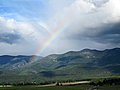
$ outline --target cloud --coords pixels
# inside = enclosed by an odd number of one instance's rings
[[[9,43],[7,44],[12,44],[17,43],[18,40],[22,38],[20,36],[16,34],[4,33],[2,34],[0,34],[0,42]]]
[[[4,18],[5,12],[4,10],[2,13],[3,17],[0,17],[0,42],[2,42],[0,46],[3,53],[8,52],[14,54],[18,54],[22,53],[27,54],[34,54],[40,46],[45,44],[44,43],[51,37],[51,34],[55,32],[60,28],[62,32],[57,35],[57,37],[54,37],[54,41],[49,45],[43,53],[42,55],[47,55],[53,53],[62,53],[71,50],[79,50],[85,48],[103,49],[116,47],[120,47],[120,27],[119,29],[120,23],[120,5],[119,7],[120,0],[46,0],[48,1],[42,0],[35,0],[35,2],[32,0],[29,3],[28,0],[24,1],[19,1],[20,3],[20,7],[17,6],[19,3],[15,1],[12,5],[10,2],[7,2],[7,6],[11,7],[11,10],[7,11],[7,14],[11,14],[12,18],[16,14],[17,18],[11,19],[5,16]],[[14,49],[17,49],[13,51],[10,51],[14,48]],[[6,10],[4,9],[6,8],[1,8],[2,9]],[[3,48],[8,48],[6,49],[2,49]],[[20,10],[21,12],[17,11]],[[24,13],[24,15],[21,14]],[[35,4],[38,3],[37,5]]]
[[[49,34],[47,30],[47,28],[46,28],[44,23],[36,22],[20,22],[13,19],[7,19],[3,17],[0,17],[0,44],[1,54],[8,53],[17,55],[15,54],[34,54],[40,46],[41,43],[47,38],[48,38]],[[3,48],[5,49],[2,49]]]
[[[91,3],[84,1],[86,0],[75,0],[75,2],[68,7],[67,7],[60,11],[52,18],[50,22],[52,24],[49,24],[51,28],[51,30],[55,30],[56,28],[61,26],[61,24],[63,24],[64,22],[68,23],[66,25],[68,30],[65,31],[65,33],[69,34],[71,36],[75,35],[90,36],[88,35],[93,36],[106,31],[110,31],[109,28],[109,24],[111,26],[110,24],[114,25],[115,24],[118,22],[119,24],[120,17],[120,13],[119,15],[120,8],[118,8],[118,4],[116,4],[120,1],[118,0],[117,1],[109,0],[108,2],[104,3],[104,5],[100,7],[98,7],[94,6],[94,4],[90,2]],[[103,29],[103,27],[108,29]],[[116,12],[117,11],[119,12]]]
[[[62,34],[57,38],[57,41],[54,46],[53,45],[51,46],[49,46],[49,49],[53,47],[52,46],[55,47],[58,51],[58,53],[60,48],[61,51],[75,49],[75,47],[77,47],[76,50],[78,50],[84,48],[93,48],[102,49],[115,47],[119,47],[120,43],[119,40],[120,34],[119,22],[120,24],[120,7],[118,3],[120,3],[120,1],[118,0],[114,1],[116,0],[75,0],[70,4],[65,6],[55,13],[55,15],[49,20],[48,25],[49,28],[51,32],[53,32],[57,30],[57,28],[63,28],[60,26],[65,26],[67,27],[62,29],[65,29]],[[62,45],[60,44],[64,45],[57,49],[57,46]],[[63,25],[64,24],[66,25]],[[89,44],[90,43],[92,44]]]
[[[95,6],[99,7],[104,6],[102,5],[109,1],[110,0],[84,0],[90,3],[93,3]]]
[[[105,24],[101,27],[95,28],[94,29],[98,30],[96,29],[101,30],[103,31],[95,36],[91,37],[92,38],[98,42],[105,43],[103,44],[108,43],[113,44],[119,46],[120,44],[120,29],[119,25],[120,27],[120,22],[118,22],[114,23]]]
[[[28,18],[32,20],[34,19],[37,20],[44,20],[50,15],[47,13],[51,13],[46,10],[49,10],[49,8],[45,8],[49,6],[49,0],[3,0],[1,1],[0,2],[0,16],[6,17],[8,18],[12,18],[18,20],[20,20],[19,17],[22,16],[26,18]]]

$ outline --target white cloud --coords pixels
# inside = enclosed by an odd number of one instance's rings
[[[25,54],[34,54],[37,50],[39,46],[44,44],[47,41],[45,40],[51,38],[50,34],[54,33],[55,31],[64,29],[62,33],[57,37],[53,37],[56,38],[47,48],[43,53],[45,55],[52,53],[62,53],[66,51],[73,50],[77,50],[85,48],[94,48],[101,49],[115,47],[119,45],[120,44],[114,45],[109,42],[105,43],[101,42],[104,38],[104,41],[110,41],[111,37],[113,41],[114,39],[114,34],[118,33],[119,28],[116,29],[116,31],[113,31],[113,27],[120,21],[120,0],[49,0],[49,6],[45,8],[50,7],[49,11],[45,11],[46,13],[50,12],[49,19],[44,22],[40,22],[40,17],[39,19],[35,21],[31,21],[32,19],[25,18],[21,16],[18,20],[22,19],[19,22],[13,19],[6,19],[2,17],[0,17],[0,33],[10,33],[20,35],[22,40],[17,43],[11,45],[7,44],[4,42],[0,43],[0,48],[3,52],[0,54],[7,52],[7,53],[18,54],[22,53]],[[110,39],[107,37],[105,36],[110,36]],[[52,16],[50,18],[50,15],[54,15]],[[115,37],[116,39],[119,35]],[[6,48],[7,49],[2,49],[2,48]],[[44,1],[41,2],[45,3]],[[38,8],[37,11],[39,10]],[[43,9],[46,10],[48,9]],[[11,50],[14,49],[16,50]]]
[[[71,35],[79,33],[80,34],[89,34],[86,32],[89,32],[91,34],[96,34],[100,32],[103,32],[101,31],[95,31],[91,32],[90,30],[84,28],[92,28],[99,27],[105,23],[111,23],[115,21],[116,22],[115,20],[119,21],[120,17],[119,3],[120,1],[118,0],[114,1],[116,0],[110,0],[107,2],[102,4],[104,4],[104,5],[100,7],[96,7],[93,3],[89,2],[87,2],[84,0],[74,0],[74,2],[70,5],[66,7],[65,7],[56,13],[54,17],[50,19],[49,23],[48,25],[51,31],[53,31],[57,29],[58,27],[65,26],[61,24],[66,24],[66,26],[69,25],[68,28],[70,30],[65,30],[69,33],[67,34],[73,34]]]
[[[103,27],[106,28],[108,28],[109,26],[108,25],[115,24],[113,23],[117,23],[120,21],[119,4],[120,1],[118,0],[94,0],[90,1],[82,0],[74,0],[74,2],[73,3],[66,6],[57,12],[55,14],[49,21],[48,26],[50,31],[53,32],[59,29],[59,28],[64,29],[60,27],[66,26],[66,30],[64,30],[60,37],[58,37],[57,42],[59,42],[54,45],[50,46],[49,45],[49,49],[53,47],[57,47],[58,46],[62,44],[67,45],[65,46],[60,46],[59,49],[56,48],[58,52],[62,52],[60,50],[64,51],[65,49],[69,50],[73,49],[74,50],[76,46],[79,49],[87,47],[90,48],[94,48],[103,49],[108,47],[115,47],[119,45],[113,46],[109,43],[102,43],[98,41],[99,42],[93,41],[95,40],[90,37],[99,37],[99,34],[101,34],[105,32],[109,32],[111,30],[107,29],[103,29]],[[85,41],[86,39],[81,40],[81,38],[89,38],[89,40]],[[73,42],[77,40],[77,38],[79,43]],[[92,45],[92,46],[89,44],[88,43],[91,43]],[[60,40],[63,39],[65,40]],[[86,41],[87,43],[85,43]],[[61,44],[60,43],[61,41]]]
[[[0,17],[0,37],[1,35],[0,40],[0,44],[1,54],[4,54],[5,52],[9,54],[9,53],[12,54],[33,54],[39,46],[49,35],[49,34],[44,26],[45,26],[44,24],[40,24],[40,22],[19,22],[13,19],[6,19],[2,17]]]

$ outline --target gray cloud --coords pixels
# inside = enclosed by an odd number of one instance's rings
[[[31,21],[21,22],[17,21],[14,19],[9,19],[2,17],[0,17],[0,50],[1,50],[0,54],[7,54],[5,53],[14,54],[34,54],[40,46],[41,43],[43,43],[49,35],[49,34],[44,23]]]
[[[117,23],[112,23],[105,25],[104,26],[100,28],[100,26],[98,29],[101,30],[102,30],[102,32],[92,38],[98,42],[104,43],[108,43],[115,44],[115,45],[120,44],[120,23],[119,22]],[[96,29],[97,31],[97,27]]]
[[[85,0],[87,1],[94,4],[95,6],[100,7],[104,4],[108,2],[110,0]]]
[[[120,22],[115,22],[117,23],[108,23],[104,24],[106,23],[99,25],[101,26],[97,26],[88,28],[84,28],[85,31],[87,31],[81,34],[81,32],[79,32],[76,34],[72,36],[69,36],[70,39],[85,40],[93,40],[99,43],[102,43],[107,44],[107,43],[115,45],[118,44],[120,44]]]
[[[11,33],[4,33],[0,34],[0,42],[11,44],[17,43],[19,39],[20,40],[22,37],[20,35]]]
[[[20,22],[13,19],[11,19],[3,17],[0,18],[0,42],[4,42],[0,44],[0,49],[3,54],[7,52],[14,54],[21,54],[19,53],[30,54],[36,52],[41,45],[43,47],[41,48],[46,48],[42,53],[43,55],[47,55],[53,53],[61,53],[71,50],[79,50],[84,48],[101,49],[111,48],[119,46],[120,48],[120,21],[120,4],[119,6],[120,0],[68,0],[57,0],[59,1],[54,0],[50,0],[50,7],[54,8],[55,9],[48,11],[44,11],[47,12],[52,12],[51,16],[47,17],[46,21],[39,21],[40,19],[36,20],[35,22],[31,15],[30,19],[23,16],[19,17]],[[51,38],[50,34],[51,36],[52,34],[52,39]],[[61,31],[60,33],[58,32]],[[50,42],[51,39],[52,41]],[[19,43],[16,42],[21,42]]]

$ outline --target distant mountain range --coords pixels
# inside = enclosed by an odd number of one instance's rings
[[[115,76],[115,77],[120,75],[120,48],[116,48],[112,49],[107,49],[102,51],[86,49],[79,51],[72,51],[62,54],[54,54],[44,57],[43,58],[39,57],[39,60],[36,61],[31,63],[32,64],[27,64],[31,62],[31,57],[33,56],[9,56],[3,55],[5,56],[0,56],[0,80],[1,80],[5,82],[13,82],[18,81],[16,82],[25,81],[33,81],[40,82],[50,80],[63,80],[88,79],[94,78],[111,77]]]
[[[0,69],[3,70],[12,70],[16,69],[21,68],[27,65],[27,64],[32,62],[32,57],[38,57],[38,59],[41,59],[43,57],[35,56],[27,56],[21,55],[17,56],[3,55],[4,56],[0,56]]]

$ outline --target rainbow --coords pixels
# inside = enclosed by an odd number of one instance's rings
[[[39,58],[35,56],[41,55],[44,51],[45,50],[46,50],[48,46],[52,43],[53,43],[53,41],[65,31],[69,24],[67,23],[63,23],[62,25],[56,28],[55,32],[53,32],[47,40],[41,45],[40,46],[37,51],[31,59],[31,63],[37,60]],[[66,24],[67,24],[67,25],[66,26]]]

